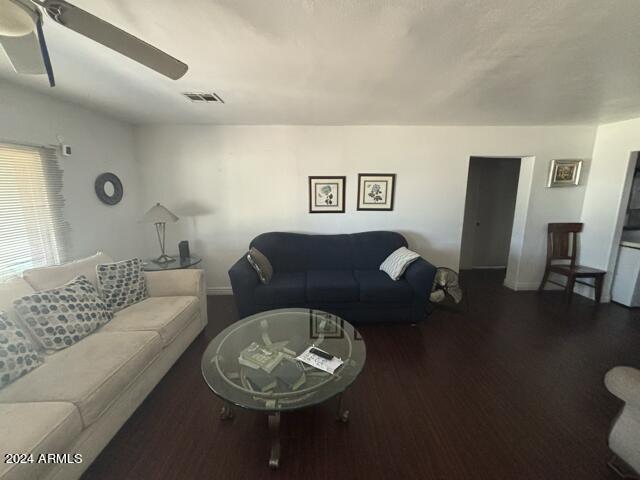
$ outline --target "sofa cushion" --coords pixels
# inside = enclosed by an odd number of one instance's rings
[[[124,388],[136,378],[157,355],[162,347],[160,336],[154,332],[99,332],[87,337],[71,347],[46,357],[43,365],[9,385],[0,391],[0,403],[15,402],[35,402],[60,401],[73,403],[78,409],[85,427],[91,425],[121,393]]]
[[[254,291],[254,299],[257,304],[268,305],[293,304],[305,303],[306,274],[303,272],[275,272],[269,285],[259,284]]]
[[[189,323],[199,312],[199,299],[194,296],[172,296],[170,297],[151,297],[116,313],[114,319],[102,328],[101,332],[120,331],[155,331],[160,335],[164,346],[172,342],[175,337],[186,328]]]
[[[308,235],[295,233],[273,232],[262,234],[253,239],[249,247],[254,247],[261,251],[269,260],[272,265],[275,272],[298,272],[305,271],[307,267],[309,251],[308,244]]]
[[[308,301],[313,302],[347,302],[358,301],[359,297],[359,289],[358,284],[351,270],[312,270],[307,273],[307,281],[306,296]]]
[[[14,301],[14,306],[24,326],[28,329],[32,336],[45,350],[59,350],[69,347],[94,331],[113,318],[113,312],[99,296],[94,286],[84,276],[80,276],[61,287],[38,292],[20,298]]]
[[[353,268],[356,270],[361,270],[378,269],[382,262],[394,251],[403,246],[408,246],[406,239],[400,233],[389,231],[373,231],[369,232],[356,233],[351,235],[353,254]]]
[[[95,254],[85,258],[64,264],[31,269],[23,271],[23,278],[37,291],[58,287],[72,280],[78,276],[82,275],[86,276],[93,285],[97,287],[96,266],[102,263],[109,263],[113,261],[109,256],[102,252],[98,252]]]
[[[341,234],[336,235],[308,235],[306,241],[308,250],[307,265],[307,270],[352,270],[352,252],[351,241],[349,235]]]
[[[146,282],[146,278],[143,271],[143,260],[136,258],[117,262],[104,264],[100,264],[96,267],[98,287],[101,294],[107,303],[114,311],[118,311],[143,300],[148,296]]]
[[[379,303],[403,303],[410,302],[413,298],[413,290],[406,280],[402,279],[395,281],[390,278],[385,272],[378,270],[357,270],[354,275],[358,281],[360,289],[360,299],[362,302]]]
[[[43,361],[40,355],[22,329],[12,321],[8,319],[5,313],[0,311],[0,388],[25,375],[42,364]]]
[[[76,407],[72,403],[54,402],[26,402],[24,403],[5,403],[0,405],[0,453],[4,461],[4,454],[13,453],[32,453],[34,457],[34,464],[9,464],[0,461],[0,479],[9,479],[44,478],[46,472],[52,469],[54,464],[37,463],[37,456],[42,453],[76,453],[69,449],[82,431],[82,423],[80,415]]]

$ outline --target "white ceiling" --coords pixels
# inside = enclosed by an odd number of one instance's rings
[[[178,0],[75,0],[75,4],[172,54],[191,66],[186,76],[177,81],[169,80],[49,20],[44,24],[58,85],[50,90],[44,77],[16,76],[4,55],[0,53],[0,77],[98,109],[134,123],[300,124],[482,124],[493,125],[594,124],[640,116],[640,1],[636,0]],[[217,92],[227,104],[194,104],[180,96],[180,92],[200,90]]]

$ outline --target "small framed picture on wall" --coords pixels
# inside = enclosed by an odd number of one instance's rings
[[[550,167],[547,184],[547,187],[563,187],[570,186],[570,187],[579,185],[582,166],[582,160],[552,160],[550,163]]]
[[[396,174],[358,174],[358,203],[357,210],[388,211],[393,210],[394,206],[395,182]]]
[[[309,176],[309,213],[345,213],[345,196],[346,176]]]

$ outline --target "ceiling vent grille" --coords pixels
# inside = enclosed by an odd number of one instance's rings
[[[206,93],[192,92],[187,92],[182,94],[192,102],[205,103],[210,103],[214,102],[225,103],[219,95],[215,93]]]

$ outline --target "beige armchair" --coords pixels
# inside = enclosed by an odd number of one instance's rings
[[[609,447],[614,454],[608,465],[623,478],[640,479],[640,420],[640,370],[631,367],[619,366],[610,370],[605,377],[605,385],[610,392],[626,403],[614,422],[609,435]]]

